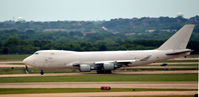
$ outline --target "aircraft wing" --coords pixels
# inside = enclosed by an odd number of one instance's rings
[[[136,61],[134,60],[116,60],[112,61],[99,61],[93,62],[81,63],[73,64],[74,67],[78,67],[81,72],[88,72],[92,70],[97,70],[98,72],[101,71],[106,70],[104,71],[110,70],[108,71],[113,70],[114,70],[123,66],[128,66],[128,65],[133,63],[134,62]]]
[[[131,64],[137,60],[116,60],[114,61],[100,61],[93,63],[96,65],[110,64],[115,64],[115,66],[119,68],[120,67],[124,66],[128,66],[128,64]]]
[[[114,64],[119,67],[121,67],[123,65],[128,66],[128,64],[131,64],[137,60],[115,60],[113,61],[100,61],[92,62],[80,63],[76,63],[72,65],[77,66],[78,66],[82,64],[91,64],[89,65],[93,64],[91,65],[97,65],[110,64]]]
[[[134,60],[117,60],[115,61],[99,61],[95,62],[95,64],[99,64],[108,63],[132,63],[136,61]]]

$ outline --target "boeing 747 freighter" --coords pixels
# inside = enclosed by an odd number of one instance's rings
[[[23,60],[24,63],[33,67],[37,67],[41,69],[41,74],[45,73],[44,72],[43,69],[46,68],[76,68],[80,70],[82,72],[89,72],[92,70],[96,70],[98,74],[103,73],[111,73],[111,71],[124,66],[128,66],[130,67],[135,66],[146,65],[155,62],[166,60],[173,58],[190,55],[191,50],[186,48],[192,32],[194,28],[194,25],[188,24],[184,26],[158,48],[153,50],[138,50],[132,51],[134,50],[124,51],[99,51],[79,52],[75,51],[55,50],[41,50],[36,52]]]

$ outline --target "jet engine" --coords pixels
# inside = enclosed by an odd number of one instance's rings
[[[91,70],[91,66],[87,64],[81,64],[79,69],[81,73],[82,72],[90,72]]]
[[[115,64],[113,63],[104,63],[103,66],[104,70],[114,70],[115,68]]]

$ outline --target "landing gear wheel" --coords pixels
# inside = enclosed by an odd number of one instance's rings
[[[29,72],[28,66],[26,64],[25,67],[25,71],[27,75]]]
[[[112,74],[112,71],[110,70],[105,70],[105,74]]]
[[[44,75],[44,71],[42,69],[40,72],[41,75]]]
[[[112,74],[112,71],[110,70],[97,70],[97,74]]]

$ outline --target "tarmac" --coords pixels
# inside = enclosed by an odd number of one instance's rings
[[[113,88],[142,88],[165,89],[197,89],[198,87],[198,83],[196,82],[31,82],[29,83],[0,83],[0,88],[100,88],[102,86],[109,86]]]

